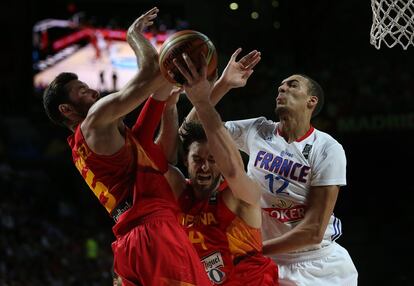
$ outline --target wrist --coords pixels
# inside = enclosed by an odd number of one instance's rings
[[[191,104],[192,103],[194,107],[199,108],[207,105],[211,105],[211,103],[209,99],[210,98],[204,98],[200,99],[195,99],[191,100]]]
[[[171,111],[176,109],[176,104],[167,104],[169,103],[165,104],[164,110],[167,111]]]
[[[220,89],[221,90],[225,92],[227,92],[232,89],[232,87],[230,81],[225,78],[226,77],[222,75],[217,81],[215,87]]]

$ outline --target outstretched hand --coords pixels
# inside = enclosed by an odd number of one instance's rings
[[[238,48],[232,55],[227,65],[222,74],[221,79],[225,81],[230,88],[235,88],[242,87],[246,85],[248,79],[254,71],[253,69],[256,65],[261,59],[261,53],[255,49],[243,57],[238,61],[235,60],[242,50],[243,49]]]
[[[152,25],[154,21],[153,21],[157,16],[158,11],[159,13],[159,9],[157,7],[153,7],[153,8],[149,10],[136,19],[130,26],[128,29],[127,36],[127,40],[129,40],[131,36],[132,38],[136,33],[140,33],[144,31],[147,27]]]

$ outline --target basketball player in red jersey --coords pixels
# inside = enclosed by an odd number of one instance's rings
[[[66,73],[59,74],[45,91],[43,99],[45,110],[51,120],[67,127],[74,132],[68,139],[75,165],[100,202],[114,219],[116,223],[113,229],[116,239],[112,246],[114,254],[114,270],[122,279],[123,285],[147,285],[151,286],[166,285],[211,285],[195,251],[177,220],[178,206],[173,203],[174,198],[170,188],[163,175],[168,166],[157,163],[157,155],[149,153],[160,150],[153,149],[146,152],[138,140],[141,126],[139,120],[130,131],[123,125],[122,118],[138,106],[152,93],[161,87],[165,88],[167,83],[159,72],[158,54],[142,33],[143,29],[151,25],[158,14],[158,8],[153,8],[137,19],[128,29],[127,41],[136,54],[140,70],[130,82],[119,91],[100,99],[97,91],[91,89],[84,83],[78,80],[76,74]]]
[[[218,147],[224,151],[220,158],[212,145],[213,140],[207,138],[202,126],[194,121],[183,123],[181,135],[184,149],[186,154],[185,159],[189,177],[179,198],[179,204],[183,213],[181,221],[198,253],[210,279],[214,284],[227,285],[278,285],[277,267],[271,259],[263,256],[260,228],[261,224],[261,213],[257,206],[260,197],[250,193],[255,187],[247,178],[238,174],[236,168],[229,170],[220,165],[220,160],[232,160],[230,154],[225,154],[229,149],[225,144]],[[241,186],[235,185],[230,174],[234,171]],[[228,181],[222,182],[222,174]]]
[[[169,171],[165,174],[178,200],[183,213],[181,221],[198,253],[209,277],[213,284],[218,285],[278,285],[277,267],[271,259],[263,256],[261,252],[262,246],[260,230],[261,222],[260,195],[257,191],[257,186],[246,176],[241,158],[236,147],[220,139],[227,131],[216,132],[206,136],[201,125],[194,122],[188,122],[183,124],[181,135],[185,154],[185,164],[188,168],[189,180],[185,179],[179,170],[170,166]],[[236,87],[243,85],[250,75],[254,66],[260,59],[260,53],[254,51],[243,58],[237,63],[235,59],[240,50],[237,50],[230,61],[225,73]],[[145,130],[151,137],[156,127],[153,123],[159,121],[161,109],[157,111],[156,107],[159,103],[150,98],[143,110],[152,110],[139,116],[146,116]],[[210,91],[209,87],[202,90],[198,88],[200,80],[195,77],[186,86],[191,97],[194,91],[207,98]],[[229,181],[221,183],[222,177],[220,170]],[[237,67],[242,63],[249,68],[241,70]],[[188,87],[194,83],[193,90]],[[215,86],[216,90],[220,83]]]
[[[220,249],[216,252],[209,251],[208,247],[214,246],[215,239],[222,233],[229,243],[220,245],[231,254],[233,268],[229,276],[228,285],[278,285],[277,266],[267,257],[263,256],[262,251],[260,194],[257,193],[260,187],[251,179],[246,174],[241,156],[234,142],[222,123],[221,119],[210,101],[212,85],[207,79],[207,65],[203,56],[204,64],[199,73],[189,57],[184,54],[185,67],[174,61],[186,80],[184,87],[187,96],[192,103],[203,126],[207,140],[184,144],[189,146],[187,160],[187,164],[192,182],[192,191],[183,192],[181,208],[188,206],[190,211],[184,220],[184,225],[194,229],[194,239],[198,244],[197,248],[199,255],[204,253],[203,264],[213,272],[210,278],[220,279],[220,259],[219,255],[227,252]],[[217,168],[229,184],[222,192],[216,190],[208,192],[215,184]],[[246,62],[240,74],[250,75],[253,67]],[[191,130],[184,125],[182,129],[185,136],[195,132],[187,132]],[[231,58],[228,67],[232,65],[240,49]],[[202,207],[202,211],[196,211],[195,207]],[[208,226],[216,224],[216,229]],[[225,72],[232,72],[227,68]],[[216,223],[221,221],[221,225]],[[195,211],[195,215],[191,213]]]

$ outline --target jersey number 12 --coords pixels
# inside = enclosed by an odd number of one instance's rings
[[[267,174],[265,177],[265,179],[269,181],[268,182],[269,191],[274,194],[282,194],[280,193],[287,194],[287,195],[289,194],[285,191],[284,190],[288,187],[289,183],[289,181],[284,178],[280,176],[271,174]],[[273,189],[277,187],[274,185],[276,185],[278,186],[276,190]]]

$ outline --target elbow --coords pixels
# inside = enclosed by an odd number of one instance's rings
[[[309,244],[319,244],[322,242],[324,235],[325,231],[324,231],[318,226],[314,226],[313,228],[309,230],[308,235]]]
[[[317,235],[313,236],[312,236],[310,240],[310,243],[313,244],[320,244],[322,242],[323,238],[323,236]]]

